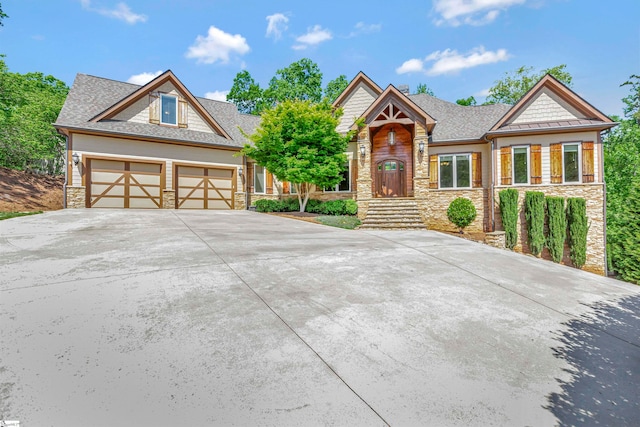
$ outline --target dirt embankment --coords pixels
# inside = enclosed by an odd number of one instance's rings
[[[41,175],[20,171],[8,169],[0,167],[0,211],[11,212],[36,211],[40,210],[45,211],[62,209],[63,205],[63,194],[64,176],[55,176]]]

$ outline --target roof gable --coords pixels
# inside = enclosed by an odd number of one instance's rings
[[[490,132],[508,128],[517,129],[532,123],[545,123],[562,124],[562,126],[572,126],[590,124],[611,124],[613,121],[551,75],[547,74],[514,105],[492,128]]]
[[[421,123],[430,134],[436,123],[435,119],[428,114],[414,102],[392,85],[389,85],[361,116],[367,125],[374,127],[383,125],[389,123],[412,124],[415,122]]]
[[[203,121],[217,133],[227,139],[231,139],[231,137],[225,130],[212,116],[170,70],[167,71],[120,100],[89,120],[89,122],[99,122],[103,120],[115,119],[122,116],[128,108],[134,107],[137,102],[145,102],[150,93],[163,89],[173,87],[182,97],[186,99],[189,106],[193,108]]]
[[[332,104],[334,107],[338,107],[342,106],[347,97],[361,85],[365,85],[378,96],[384,91],[365,74],[361,70],[352,80],[342,93],[338,97]]]

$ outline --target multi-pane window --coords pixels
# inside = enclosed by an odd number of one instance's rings
[[[166,124],[177,125],[177,97],[163,94],[161,97],[161,118],[160,116],[161,123]]]
[[[513,147],[513,184],[529,184],[529,147]]]
[[[266,191],[266,175],[264,166],[261,166],[255,163],[254,168],[254,193],[260,193],[264,194]]]
[[[470,179],[471,175],[471,162],[469,154],[457,154],[453,155],[443,155],[439,156],[440,188],[471,188],[471,183]]]
[[[563,172],[564,182],[580,182],[580,167],[579,144],[563,144]]]

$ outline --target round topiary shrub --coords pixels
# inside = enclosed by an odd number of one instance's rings
[[[447,216],[450,221],[458,227],[461,233],[463,233],[463,229],[473,222],[476,218],[477,214],[476,209],[471,200],[460,197],[452,201],[447,210]]]

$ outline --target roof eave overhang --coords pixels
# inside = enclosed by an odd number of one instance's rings
[[[167,138],[149,136],[131,133],[88,128],[78,126],[54,124],[54,127],[60,132],[68,136],[73,133],[93,135],[125,137],[130,139],[153,142],[162,142],[182,145],[197,146],[209,148],[217,148],[237,151],[241,150],[244,146],[233,146],[221,144],[181,139]]]
[[[609,129],[618,125],[620,123],[614,122],[602,123],[587,125],[572,126],[548,128],[530,129],[499,130],[487,132],[486,137],[490,139],[492,138],[504,136],[519,136],[539,134],[566,133],[584,131],[601,131]]]

